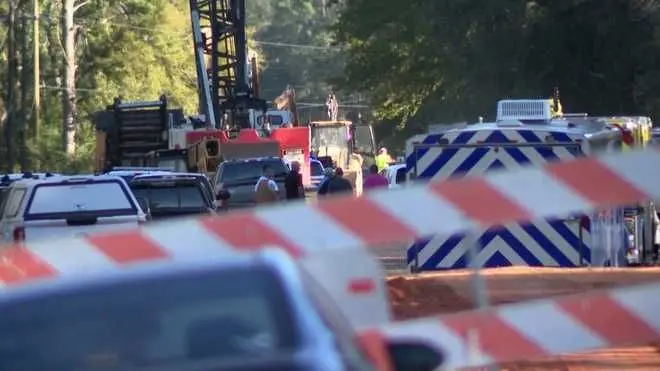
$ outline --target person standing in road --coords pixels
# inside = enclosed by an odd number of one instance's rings
[[[343,177],[343,169],[337,168],[334,173],[327,181],[323,183],[318,192],[319,196],[334,194],[349,193],[353,193],[353,187],[347,179]]]
[[[317,194],[321,196],[327,194],[328,185],[331,178],[335,177],[335,171],[333,168],[329,167],[324,169],[324,177],[322,181],[320,183],[318,189]]]
[[[264,204],[277,202],[279,199],[279,188],[276,182],[273,180],[274,174],[273,169],[267,165],[263,167],[263,175],[259,179],[256,184],[254,189],[255,193],[255,200],[257,204]]]
[[[286,194],[287,200],[291,200],[302,199],[305,197],[302,179],[302,175],[300,173],[300,163],[296,161],[291,162],[291,170],[286,176],[285,180],[285,184]]]
[[[369,170],[369,174],[364,180],[363,184],[363,188],[365,191],[380,188],[387,188],[389,184],[387,178],[379,174],[378,170],[378,166],[374,164],[370,166]]]
[[[387,149],[383,147],[384,148],[380,148],[379,153],[376,157],[375,160],[375,165],[376,163],[378,169],[378,173],[380,173],[392,163],[393,161],[389,154],[388,153]]]

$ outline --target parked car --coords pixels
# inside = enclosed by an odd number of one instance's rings
[[[205,175],[197,173],[151,173],[135,176],[129,185],[135,196],[146,201],[150,218],[154,220],[180,216],[215,213],[215,198],[212,191],[212,187],[208,179]]]
[[[207,249],[202,256],[194,256],[195,248],[185,259],[170,261],[159,260],[157,264],[129,264],[120,269],[90,269],[103,258],[89,259],[77,267],[87,267],[88,271],[61,275],[29,284],[13,284],[0,294],[0,331],[7,340],[0,341],[0,369],[25,371],[64,370],[127,370],[300,371],[376,370],[380,361],[391,361],[394,370],[432,370],[441,366],[443,359],[440,354],[425,361],[426,346],[402,342],[384,344],[380,350],[363,342],[346,314],[355,309],[383,313],[385,302],[369,301],[370,306],[342,306],[334,299],[344,293],[337,286],[346,282],[329,269],[306,270],[283,251],[275,250],[237,256],[228,253],[221,259],[209,259]],[[65,259],[79,259],[81,248],[63,246]],[[341,293],[330,296],[328,291]]]
[[[43,179],[23,179],[13,182],[10,186],[1,212],[0,229],[2,240],[16,242],[64,236],[69,236],[134,227],[146,221],[146,215],[124,180],[118,177],[108,176],[57,176]]]
[[[165,168],[138,167],[115,167],[105,174],[115,176],[123,178],[126,182],[130,182],[135,176],[145,174],[168,174],[173,172]]]
[[[285,186],[285,177],[289,170],[284,161],[278,157],[260,157],[258,158],[252,158],[231,160],[222,162],[218,167],[214,181],[215,187],[215,195],[223,200],[223,206],[229,209],[251,207],[255,205],[255,195],[254,188],[258,180],[262,176],[265,165],[271,167],[274,173],[274,180],[277,184],[279,189],[279,195],[281,199],[286,199]]]
[[[309,166],[310,170],[310,184],[305,186],[307,190],[317,190],[321,183],[325,178],[324,167],[320,161],[311,158]],[[286,162],[288,168],[290,171],[291,167],[289,162]]]
[[[4,203],[5,199],[9,192],[9,186],[14,182],[18,180],[25,179],[41,179],[55,176],[59,176],[59,174],[53,173],[33,173],[27,172],[25,173],[18,173],[6,174],[0,178],[0,210],[2,210]]]
[[[317,189],[325,177],[324,172],[324,168],[321,162],[317,160],[312,159],[310,162],[310,181],[312,188]]]

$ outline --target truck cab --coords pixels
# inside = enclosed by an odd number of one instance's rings
[[[375,142],[372,125],[355,125],[350,121],[314,121],[309,124],[311,131],[311,142],[312,152],[318,157],[330,157],[336,165],[343,168],[348,168],[351,154],[358,154],[367,159],[375,157]]]

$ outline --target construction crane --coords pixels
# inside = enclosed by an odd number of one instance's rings
[[[259,111],[265,112],[268,106],[266,101],[259,98],[258,93],[248,77],[248,72],[252,72],[253,80],[256,80],[256,71],[248,71],[247,44],[245,25],[245,0],[189,0],[195,55],[199,93],[200,111],[205,115],[208,126],[219,129],[226,128],[235,131],[254,127],[249,118],[252,112]],[[256,61],[252,59],[251,68],[256,70]],[[207,67],[207,60],[211,63]]]
[[[294,127],[282,125],[274,129],[270,127],[270,117],[289,116],[289,112],[281,110],[268,110],[268,103],[259,97],[257,58],[248,59],[246,33],[245,0],[189,0],[198,84],[200,113],[204,114],[207,128],[200,130],[181,130],[185,136],[185,144],[191,154],[204,152],[205,143],[196,143],[188,138],[197,135],[203,138],[215,137],[219,142],[252,148],[263,148],[262,144],[269,140],[277,143],[281,157],[289,161],[296,161],[300,163],[304,182],[309,182],[310,132],[308,127]],[[215,157],[221,158],[221,147]]]

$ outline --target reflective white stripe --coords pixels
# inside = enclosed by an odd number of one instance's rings
[[[660,151],[651,149],[643,151],[631,151],[620,154],[610,154],[600,157],[599,161],[628,182],[640,190],[651,196],[656,200],[660,199],[660,171],[654,171],[660,163]]]
[[[622,307],[635,314],[638,318],[646,323],[658,333],[660,338],[660,283],[653,283],[655,284],[620,289],[613,292],[610,297],[618,302]]]
[[[199,259],[199,257],[218,258],[226,257],[237,253],[229,244],[224,242],[221,238],[213,234],[206,229],[195,219],[183,219],[176,222],[176,227],[171,223],[155,223],[146,228],[141,229],[142,234],[152,240],[164,249],[172,259]]]
[[[415,187],[400,190],[374,192],[365,196],[385,210],[398,220],[421,236],[429,236],[435,234],[452,234],[462,230],[466,230],[474,227],[474,223],[451,204],[437,195],[433,194],[428,187]]]
[[[506,242],[498,235],[493,238],[477,255],[476,260],[476,264],[482,268],[496,253],[500,253],[505,259],[513,265],[528,265],[517,252]],[[475,243],[471,238],[468,238],[461,242],[467,242],[466,253],[468,252],[470,240],[471,240]],[[531,246],[526,246],[529,251],[533,250],[533,245]],[[514,236],[516,239],[518,236]]]
[[[573,192],[566,186],[540,168],[527,168],[523,171],[500,173],[493,173],[486,177],[486,181],[519,205],[527,209],[533,215],[546,215],[550,214],[559,215],[581,210],[589,209],[593,206],[589,202]]]
[[[364,243],[361,239],[316,208],[304,203],[294,203],[289,205],[271,208],[256,209],[255,213],[259,219],[288,240],[293,242],[298,246],[309,251],[317,249],[336,248],[362,248]]]
[[[602,347],[608,345],[608,343],[568,315],[551,302],[534,302],[521,305],[515,305],[497,310],[498,317],[529,339],[551,354],[560,354],[566,352]]]
[[[85,272],[91,272],[111,268],[115,268],[118,266],[114,262],[99,250],[86,240],[81,238],[70,238],[59,240],[45,240],[37,242],[31,242],[28,246],[30,252],[62,274]]]
[[[554,246],[558,248],[560,252],[574,264],[578,265],[580,261],[580,252],[578,246],[574,247],[567,241],[565,237],[560,234],[551,226],[547,220],[543,219],[539,219],[532,224],[550,241],[551,241]],[[571,234],[575,233],[576,238],[580,236],[578,230],[573,231],[571,224],[579,224],[579,222],[569,222],[564,224],[570,229]],[[583,241],[590,241],[589,236],[586,231],[583,231]],[[587,248],[585,244],[582,253],[584,254]],[[544,248],[539,244],[538,246],[545,252]],[[561,265],[557,262],[555,262],[556,266]],[[554,260],[556,256],[551,258]]]
[[[539,242],[535,240],[517,223],[507,224],[506,228],[536,259],[542,263],[542,266],[559,266],[558,262],[551,256]],[[549,238],[553,245],[557,246],[565,253],[560,245],[565,245],[566,243],[564,239],[560,237],[560,239],[555,239]],[[545,233],[542,227],[547,225],[546,221],[540,220],[533,224],[537,228],[543,233]],[[518,254],[514,252],[516,260],[509,260],[512,262],[520,260],[520,265],[529,265]]]

